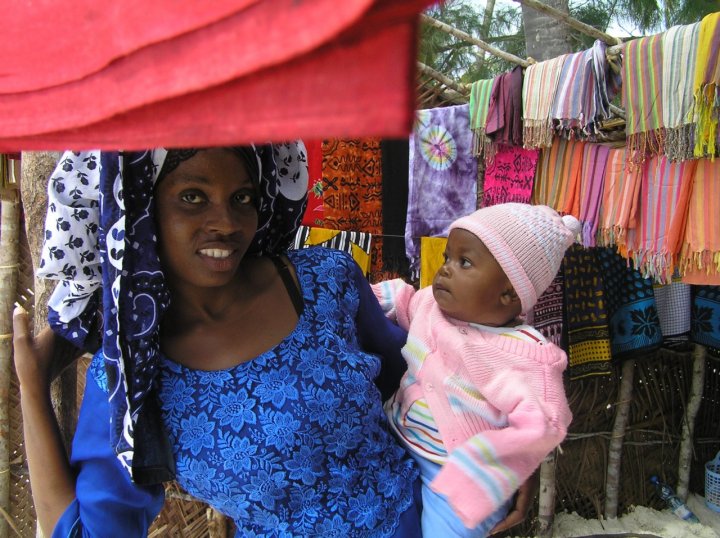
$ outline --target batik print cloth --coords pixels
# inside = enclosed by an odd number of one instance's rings
[[[512,146],[499,146],[491,162],[486,167],[483,185],[482,208],[508,202],[529,203],[535,178],[535,172],[539,154],[538,150],[528,149]]]
[[[152,411],[143,412],[156,376],[159,350],[159,323],[170,301],[158,255],[154,215],[153,188],[167,153],[164,149],[142,152],[65,152],[49,181],[45,238],[38,276],[60,281],[49,302],[49,323],[56,332],[80,348],[91,345],[88,338],[102,333],[102,348],[110,386],[110,440],[121,463],[138,483],[154,483],[172,478],[173,470],[157,429],[161,426],[154,422],[135,428],[140,419],[154,420]],[[302,217],[307,191],[307,168],[304,144],[300,142],[256,147],[259,169],[261,194],[258,211],[258,231],[248,251],[269,253],[283,251],[290,243]]]
[[[469,114],[468,105],[421,110],[417,112],[414,129],[410,141],[408,210],[406,219],[405,238],[406,254],[410,262],[411,272],[416,276],[419,269],[420,238],[424,236],[447,236],[449,225],[458,218],[472,213],[476,208],[477,160],[472,154],[472,136],[469,126]]]

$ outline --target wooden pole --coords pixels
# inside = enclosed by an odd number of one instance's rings
[[[584,34],[602,41],[610,45],[616,45],[622,43],[621,39],[612,36],[578,20],[566,13],[556,9],[537,0],[515,0],[516,2],[546,14],[564,23],[568,26]]]
[[[552,536],[555,508],[556,482],[556,451],[552,451],[545,459],[541,465],[540,470],[540,485],[538,515],[538,531],[537,536],[540,538],[549,538]]]
[[[617,518],[621,462],[624,436],[626,431],[633,388],[635,360],[626,360],[623,364],[614,425],[608,451],[608,460],[606,484],[605,516],[608,520]]]
[[[0,189],[0,507],[6,514],[10,514],[10,448],[9,444],[10,426],[10,382],[12,371],[12,313],[17,293],[17,285],[19,250],[19,233],[20,209],[18,191],[13,187]],[[4,517],[0,517],[0,536],[8,536],[8,523]]]
[[[468,34],[449,25],[424,14],[421,14],[421,20],[426,23],[436,27],[462,40],[475,45],[484,50],[496,56],[505,60],[522,66],[527,68],[532,63],[528,61],[506,52]]]
[[[704,346],[695,343],[693,354],[693,372],[689,397],[683,419],[679,452],[677,494],[684,502],[687,498],[689,478],[692,460],[694,430],[695,420],[701,404],[703,392],[705,373],[705,360],[706,350]]]
[[[421,62],[417,61],[417,65],[418,71],[422,74],[430,77],[446,86],[447,90],[445,92],[448,96],[454,99],[460,98],[467,102],[468,99],[469,89],[459,84]]]

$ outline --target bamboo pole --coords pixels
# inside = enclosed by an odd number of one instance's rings
[[[621,39],[612,36],[578,20],[570,16],[569,14],[552,7],[537,0],[515,0],[516,2],[546,14],[564,23],[568,26],[584,34],[602,41],[612,46],[622,43]]]
[[[705,373],[705,358],[706,350],[704,346],[695,343],[693,354],[693,372],[689,397],[683,419],[679,452],[677,494],[684,502],[687,498],[689,478],[692,460],[694,430],[695,420],[701,404],[703,392]]]
[[[540,467],[540,485],[538,515],[538,531],[537,536],[540,538],[551,538],[552,532],[555,509],[556,479],[556,451],[554,450],[545,458]]]
[[[623,364],[614,425],[608,451],[608,460],[605,493],[605,518],[610,519],[617,519],[618,497],[623,444],[623,440],[626,432],[633,387],[635,360],[627,360]]]
[[[460,30],[456,29],[449,25],[424,14],[421,14],[421,20],[426,23],[436,27],[462,40],[475,45],[484,50],[498,57],[510,62],[526,67],[532,64],[530,61],[518,57],[495,47]]]
[[[0,190],[0,508],[6,513],[10,513],[10,448],[9,444],[10,424],[10,382],[12,371],[12,313],[17,291],[17,284],[19,249],[19,196],[16,188],[11,187]],[[0,536],[8,536],[8,523],[5,518],[0,518]]]
[[[418,71],[422,74],[430,77],[446,86],[447,90],[445,92],[452,98],[460,98],[467,102],[469,89],[459,84],[421,62],[417,61],[417,65]],[[453,95],[453,91],[456,95]]]

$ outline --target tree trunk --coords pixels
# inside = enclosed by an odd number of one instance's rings
[[[17,295],[17,283],[19,256],[19,199],[17,189],[13,187],[0,188],[0,506],[5,514],[10,514],[10,448],[9,444],[10,426],[10,383],[12,368],[12,313]],[[8,536],[8,523],[5,518],[0,516],[0,536]]]
[[[683,501],[687,500],[689,477],[692,460],[693,442],[695,421],[702,400],[705,372],[705,347],[696,343],[693,355],[693,373],[690,392],[685,412],[683,418],[679,453],[677,494]]]
[[[556,485],[556,451],[552,451],[545,459],[542,463],[540,469],[540,483],[537,536],[540,538],[551,538],[553,531],[553,527],[555,507]]]
[[[570,39],[570,33],[567,27],[553,18],[523,4],[522,11],[526,45],[526,55],[539,62],[552,59],[572,51]],[[568,0],[548,0],[543,3],[569,14]]]

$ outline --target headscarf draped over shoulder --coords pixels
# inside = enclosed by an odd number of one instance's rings
[[[156,374],[159,350],[159,323],[170,301],[158,255],[154,214],[153,189],[169,151],[158,149],[141,152],[67,152],[63,154],[48,183],[48,209],[45,225],[45,239],[37,276],[60,281],[48,303],[48,319],[53,330],[80,348],[91,349],[101,343],[107,371],[112,443],[120,461],[137,483],[155,483],[174,478],[174,466],[167,442],[161,438],[156,403],[151,395]],[[302,219],[306,200],[308,179],[306,150],[301,141],[243,148],[244,155],[255,155],[259,175],[260,203],[258,211],[258,228],[248,253],[273,254],[282,252],[289,246]]]

